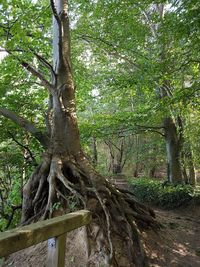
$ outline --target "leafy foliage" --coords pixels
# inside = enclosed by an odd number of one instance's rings
[[[175,208],[184,205],[189,202],[193,199],[195,198],[199,198],[198,192],[195,191],[194,188],[189,185],[180,185],[174,186],[171,184],[162,181],[158,181],[145,178],[140,178],[132,180],[134,179],[129,180],[131,189],[137,198],[145,202],[147,202],[161,207],[168,208]]]

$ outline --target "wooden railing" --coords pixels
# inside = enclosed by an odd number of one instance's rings
[[[82,226],[87,225],[91,220],[91,215],[89,211],[85,210],[82,210],[65,215],[53,218],[48,220],[42,221],[19,228],[0,233],[0,258],[7,256],[10,254],[47,240],[48,240],[48,248],[46,266],[49,267],[64,267],[65,261],[65,251],[66,237],[67,233]]]

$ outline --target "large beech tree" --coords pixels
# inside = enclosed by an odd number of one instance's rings
[[[95,266],[91,261],[93,255],[99,252],[99,260],[98,264],[104,264],[104,266],[147,266],[147,260],[144,248],[141,240],[140,229],[146,226],[156,227],[153,211],[145,206],[137,202],[129,191],[118,189],[111,185],[109,181],[96,172],[81,149],[79,133],[76,114],[75,89],[72,72],[72,65],[70,55],[70,36],[68,0],[51,0],[50,3],[53,15],[53,65],[49,64],[46,59],[33,51],[31,52],[34,56],[51,74],[51,80],[48,80],[45,75],[23,59],[23,51],[19,49],[19,55],[15,58],[19,64],[39,80],[48,92],[49,98],[48,109],[45,117],[46,121],[46,129],[44,133],[35,125],[31,122],[4,107],[1,107],[0,114],[16,123],[30,133],[41,143],[44,148],[44,152],[40,163],[37,167],[24,187],[23,192],[22,224],[29,223],[42,217],[45,218],[51,216],[52,208],[53,204],[59,201],[63,204],[63,208],[67,210],[68,198],[74,196],[79,202],[78,208],[86,208],[92,211],[92,222],[89,227],[90,231],[87,231],[88,247],[88,266]],[[12,56],[12,49],[6,51]]]

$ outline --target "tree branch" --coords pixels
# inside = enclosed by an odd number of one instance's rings
[[[120,148],[119,147],[117,147],[117,145],[114,144],[111,140],[108,139],[108,141],[105,141],[106,144],[109,143],[116,148],[120,152]],[[106,142],[108,142],[106,143]]]
[[[39,78],[39,81],[40,79],[42,85],[46,88],[47,88],[50,94],[53,94],[54,90],[54,88],[53,84],[52,84],[37,70],[33,67],[27,62],[21,60],[21,59],[14,55],[12,53],[10,50],[6,50],[4,51],[11,55],[15,57],[14,58],[18,60],[20,64],[34,76],[38,78]]]
[[[135,126],[148,129],[163,129],[166,127],[162,126],[153,126],[139,125],[135,124]]]
[[[38,60],[46,67],[50,70],[52,78],[53,84],[56,84],[56,75],[51,64],[43,57],[32,50],[31,50]]]
[[[145,131],[154,132],[159,134],[164,137],[165,137],[165,133],[164,135],[163,133],[159,131],[159,129],[163,129],[166,127],[162,126],[152,126],[138,125],[134,125],[137,127],[141,129],[144,129]]]
[[[47,146],[48,141],[48,137],[44,134],[37,128],[36,128],[34,124],[23,118],[12,111],[9,110],[5,108],[1,108],[0,106],[0,115],[1,115],[9,119],[14,122],[18,125],[23,128],[34,136],[41,144],[45,149]]]
[[[160,130],[166,128],[163,126],[152,126],[136,125],[132,126],[134,127],[123,129],[124,130],[120,129],[120,130],[118,129],[111,131],[108,132],[106,129],[106,133],[103,128],[98,130],[97,130],[99,134],[103,137],[110,135],[122,134],[121,137],[125,136],[127,132],[133,131],[132,132],[135,134],[140,134],[142,132],[154,132],[162,136],[162,137],[166,137],[164,136],[166,135],[159,131],[160,128]]]
[[[156,30],[155,26],[152,22],[149,16],[149,15],[145,10],[141,10],[148,25],[154,38],[156,38],[157,33]]]
[[[64,25],[62,25],[62,21],[59,15],[60,15],[57,10],[57,7],[55,5],[54,0],[50,0],[50,1],[52,12],[56,22],[57,22],[58,29],[59,35],[59,40],[58,44],[59,48],[59,60],[60,64],[62,62],[63,64],[63,43],[62,36],[64,29]],[[55,25],[53,27],[54,29]],[[54,21],[53,23],[54,24]],[[56,73],[56,70],[55,71]]]
[[[54,16],[59,26],[61,25],[61,21],[56,9],[55,5],[54,0],[50,0],[51,8]]]
[[[12,210],[11,214],[7,220],[8,221],[6,226],[5,229],[8,229],[10,225],[11,224],[16,210],[21,209],[22,209],[22,205],[21,204],[19,205],[14,206],[14,205],[11,206]]]
[[[104,38],[90,36],[88,35],[80,35],[80,37],[84,40],[89,43],[96,40],[102,42],[100,43],[104,43],[107,46],[112,48],[113,51],[108,51],[106,50],[104,51],[112,56],[115,56],[127,62],[132,66],[137,67],[135,68],[140,69],[140,66],[132,60],[126,56],[121,54],[118,51],[116,46],[106,40],[102,39]]]
[[[50,82],[46,80],[44,76],[38,71],[32,67],[29,63],[23,61],[22,60],[21,65],[26,69],[32,74],[36,77],[40,79],[42,85],[46,87],[52,95],[53,93],[54,87]]]
[[[33,166],[38,166],[38,164],[33,154],[29,148],[29,147],[20,143],[14,136],[11,132],[8,132],[9,136],[10,135],[14,142],[15,142],[20,146],[23,148],[25,149],[23,150],[27,150],[33,163]]]

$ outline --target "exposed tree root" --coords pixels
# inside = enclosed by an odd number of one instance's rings
[[[154,212],[149,208],[135,200],[133,194],[127,190],[116,188],[106,179],[97,173],[89,163],[85,157],[81,154],[75,157],[70,157],[67,155],[52,155],[45,154],[42,163],[37,168],[35,172],[31,177],[24,189],[23,211],[22,224],[38,219],[38,216],[45,218],[52,216],[53,204],[59,201],[65,204],[65,212],[70,211],[70,198],[75,197],[77,201],[77,209],[84,208],[91,210],[93,219],[86,233],[88,248],[88,267],[91,258],[95,253],[99,253],[102,263],[106,266],[138,266],[136,267],[148,266],[145,251],[141,240],[141,236],[140,232],[142,228],[147,227],[155,228],[159,226],[156,221]]]

